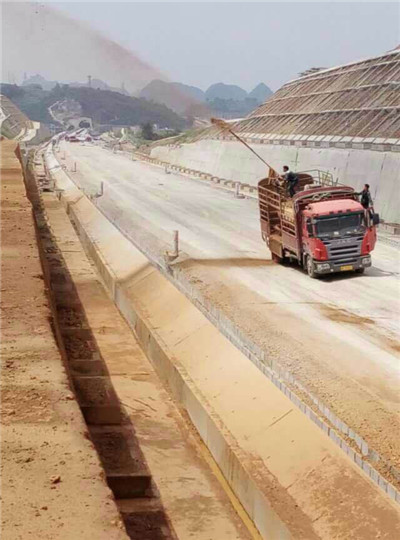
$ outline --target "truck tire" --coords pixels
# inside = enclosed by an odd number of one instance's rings
[[[306,263],[306,268],[308,276],[314,279],[316,279],[318,276],[316,272],[315,271],[312,259],[310,256],[307,256]]]

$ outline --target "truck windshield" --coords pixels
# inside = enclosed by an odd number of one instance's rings
[[[345,215],[321,217],[316,220],[316,228],[317,236],[321,237],[338,236],[342,236],[348,234],[356,234],[362,232],[364,228],[364,214],[360,212]]]

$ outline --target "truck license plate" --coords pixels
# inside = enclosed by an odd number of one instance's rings
[[[353,265],[344,265],[346,266],[341,266],[340,269],[342,271],[348,271],[353,270]]]

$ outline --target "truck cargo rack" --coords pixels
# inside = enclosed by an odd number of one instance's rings
[[[283,244],[289,245],[292,251],[298,253],[297,230],[297,223],[292,200],[287,197],[285,188],[277,185],[260,185],[261,181],[258,188],[261,228],[262,236],[267,242],[270,248],[273,253],[278,253],[282,259],[284,255],[282,248]],[[268,178],[263,181],[267,184]]]
[[[340,185],[337,178],[336,181],[333,176],[330,172],[317,169],[312,169],[314,170],[303,171],[297,174],[302,175],[306,175],[310,176],[313,180],[313,184],[319,186],[335,186]]]
[[[299,211],[310,203],[333,199],[343,198],[358,199],[353,188],[337,184],[330,173],[318,170],[310,170],[297,173],[299,180],[296,193],[292,198],[288,197],[286,186],[281,183],[273,176],[261,180],[258,184],[258,197],[262,238],[266,240],[271,252],[281,258],[291,254],[299,258],[301,252],[301,248],[298,231],[299,227],[298,218]]]

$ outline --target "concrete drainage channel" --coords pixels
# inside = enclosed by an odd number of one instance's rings
[[[105,363],[102,358],[86,319],[84,311],[62,256],[44,218],[42,206],[28,169],[28,191],[33,207],[39,247],[44,274],[48,288],[54,319],[53,329],[80,407],[86,422],[90,438],[96,449],[103,467],[108,485],[113,493],[128,535],[131,539],[152,540],[172,540],[176,538],[166,516],[146,462],[136,438],[134,428],[124,413],[112,385]]]
[[[111,225],[58,168],[55,176],[60,188],[64,189],[61,199],[80,236],[81,241],[104,280],[113,299],[134,331],[143,349],[176,398],[186,410],[231,487],[264,538],[293,538],[300,539],[346,537],[362,522],[374,538],[385,524],[396,523],[395,510],[389,510],[392,504],[343,453],[340,449],[297,409],[286,396],[221,335],[215,327],[200,316],[199,311],[158,272],[151,267],[146,259]],[[349,497],[357,512],[345,516],[337,512],[338,506]],[[387,508],[387,516],[382,520],[365,501],[379,499],[379,506]],[[190,352],[196,346],[196,362]],[[246,379],[245,388],[237,382]],[[227,358],[231,369],[225,371]],[[325,486],[322,494],[318,486]],[[363,503],[358,500],[362,493]],[[177,324],[176,315],[182,323]]]

